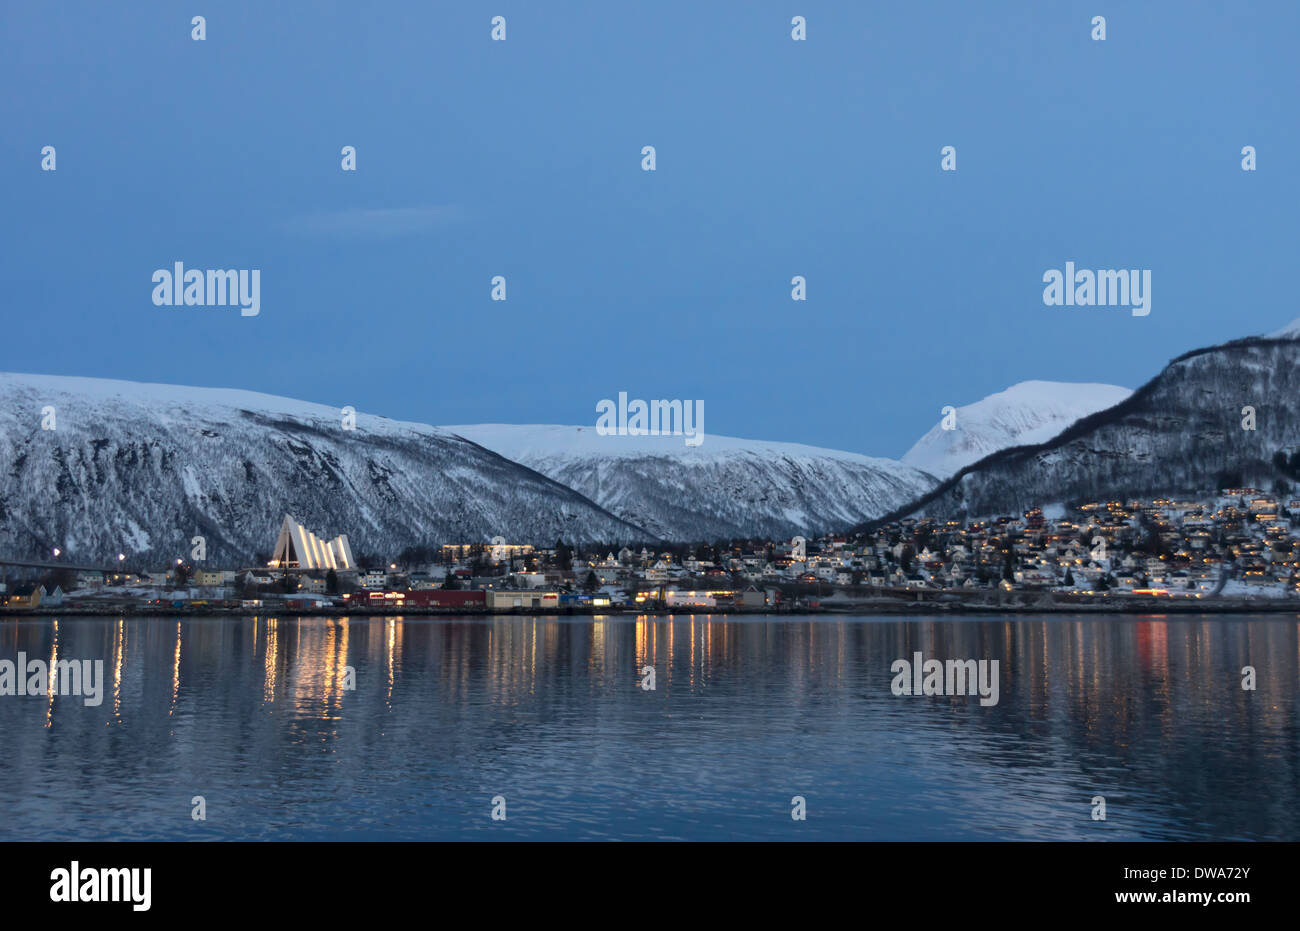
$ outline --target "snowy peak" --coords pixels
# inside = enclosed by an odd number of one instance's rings
[[[1300,339],[1300,317],[1285,326],[1268,334],[1268,338],[1277,339]]]
[[[701,446],[686,446],[681,436],[621,436],[596,434],[595,427],[487,424],[452,426],[446,429],[571,488],[623,519],[673,540],[714,540],[722,538],[808,535],[851,526],[894,509],[935,487],[935,477],[896,461],[792,443],[759,441],[707,434]]]
[[[1038,444],[1051,439],[1079,419],[1118,404],[1132,394],[1130,389],[1107,384],[1025,381],[973,403],[956,409],[949,422],[953,429],[945,429],[944,419],[934,426],[903,456],[902,462],[944,479],[997,451],[1014,446]]]

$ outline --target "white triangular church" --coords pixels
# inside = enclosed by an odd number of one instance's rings
[[[285,515],[271,562],[271,568],[292,568],[316,570],[348,570],[356,568],[351,549],[346,535],[340,535],[328,542],[322,540],[293,519],[290,515]]]

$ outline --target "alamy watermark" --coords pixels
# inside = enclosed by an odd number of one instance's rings
[[[642,436],[685,436],[685,446],[699,447],[704,440],[703,419],[703,400],[646,400],[634,399],[629,402],[626,392],[619,392],[617,405],[613,400],[603,399],[596,404],[597,419],[596,429],[597,435]]]
[[[997,705],[999,698],[999,661],[970,659],[941,661],[936,659],[924,660],[922,652],[914,652],[912,660],[898,659],[891,664],[890,671],[896,674],[891,684],[891,691],[896,696],[929,695],[961,696],[979,694],[981,706]]]
[[[1147,316],[1151,310],[1151,295],[1152,273],[1150,269],[1089,270],[1083,269],[1076,271],[1074,261],[1065,262],[1065,270],[1049,269],[1043,274],[1042,280],[1047,286],[1043,292],[1043,303],[1048,306],[1130,306],[1133,316]]]
[[[68,868],[57,868],[50,873],[51,880],[50,899],[54,902],[130,902],[134,911],[148,911],[151,906],[151,868],[107,868],[81,867],[79,861],[73,860]]]
[[[27,660],[26,652],[19,652],[16,660],[0,659],[0,696],[83,696],[85,706],[98,706],[103,702],[104,660],[58,660],[52,668],[44,659]]]
[[[152,294],[153,305],[160,306],[237,306],[241,308],[241,316],[248,317],[257,316],[260,312],[260,269],[184,269],[183,263],[178,261],[171,270],[159,269],[154,272],[151,280],[156,285]]]

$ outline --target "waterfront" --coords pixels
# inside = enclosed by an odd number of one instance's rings
[[[1300,839],[1300,623],[1294,615],[1238,617],[729,617],[677,616],[670,618],[264,618],[15,618],[0,624],[0,658],[104,660],[103,703],[89,707],[77,696],[0,696],[0,838],[8,840],[199,839],[750,839],[909,840],[1062,839]],[[999,702],[983,708],[976,697],[894,696],[889,665],[918,651],[927,657],[999,660]],[[1090,799],[1106,796],[1107,821],[1093,821]],[[790,819],[792,796],[807,800],[807,821]],[[207,821],[191,820],[192,797],[204,796]],[[491,820],[492,798],[506,798],[507,820]],[[1257,670],[1257,691],[1240,688],[1245,665]],[[655,690],[639,688],[645,665],[655,667]]]

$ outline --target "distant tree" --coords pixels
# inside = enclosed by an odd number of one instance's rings
[[[336,570],[332,568],[327,571],[325,582],[326,582],[326,592],[330,594],[339,594],[339,579]]]
[[[1165,544],[1163,539],[1153,525],[1146,525],[1146,532],[1140,545],[1139,550],[1153,556],[1168,555],[1168,549]]]
[[[1216,474],[1216,484],[1219,490],[1223,490],[1229,488],[1241,487],[1243,483],[1242,478],[1242,474],[1240,470],[1235,470],[1225,469]]]
[[[557,539],[555,546],[557,567],[561,570],[567,571],[572,569],[572,557],[573,553],[572,549],[563,542],[562,539]]]
[[[1067,567],[1066,573],[1064,579],[1064,585],[1068,587],[1072,587],[1076,584],[1071,569]]]
[[[460,587],[459,581],[454,572],[449,569],[446,574],[442,587],[443,590],[458,590]]]
[[[66,592],[72,590],[77,585],[77,575],[72,569],[65,567],[59,567],[48,572],[37,583],[43,585],[47,591],[52,592],[56,586]]]
[[[290,573],[286,572],[281,574],[280,583],[280,588],[283,593],[288,594],[295,592],[297,589],[297,583],[295,578]]]
[[[924,550],[929,547],[932,540],[933,534],[932,528],[927,525],[922,527],[917,530],[915,538],[915,546],[918,551]]]
[[[587,593],[595,593],[600,587],[600,581],[594,570],[588,572],[587,577],[585,581],[584,588]]]
[[[418,562],[419,558],[420,547],[416,546],[409,546],[402,549],[398,554],[395,559],[396,564],[405,569]]]

